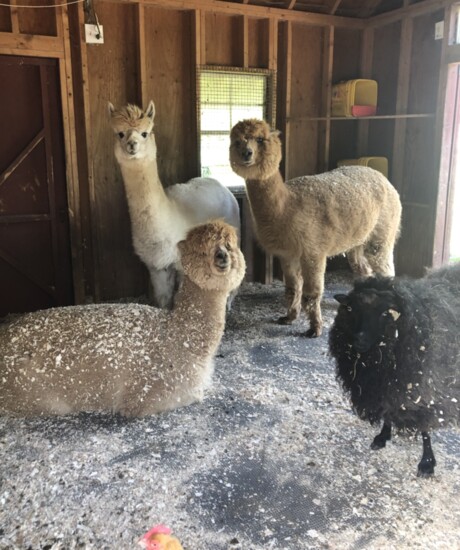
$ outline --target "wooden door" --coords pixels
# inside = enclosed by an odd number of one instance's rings
[[[73,303],[73,291],[65,171],[65,161],[59,88],[59,68],[56,60],[13,56],[0,56],[0,316],[10,313],[28,311]]]

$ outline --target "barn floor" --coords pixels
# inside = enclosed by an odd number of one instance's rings
[[[453,430],[435,433],[432,441],[438,464],[434,478],[426,481],[415,476],[421,452],[421,441],[408,436],[396,436],[386,449],[372,453],[368,447],[377,430],[354,416],[335,379],[333,363],[327,352],[327,331],[336,310],[332,294],[350,288],[347,275],[328,275],[323,311],[327,329],[322,337],[311,341],[299,335],[306,329],[305,320],[290,327],[276,325],[272,320],[284,312],[282,285],[244,284],[235,302],[219,352],[213,386],[202,403],[155,417],[133,421],[101,415],[83,415],[54,419],[0,419],[0,549],[69,549],[126,550],[138,548],[137,540],[157,522],[169,525],[187,550],[225,550],[380,549],[392,548],[451,549],[460,548],[460,432]]]

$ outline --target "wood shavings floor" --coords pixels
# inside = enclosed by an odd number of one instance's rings
[[[234,304],[216,362],[214,382],[204,402],[155,417],[132,421],[101,415],[83,415],[51,419],[0,419],[0,549],[58,550],[63,549],[129,550],[139,548],[136,541],[154,525],[161,522],[170,526],[186,550],[419,549],[460,549],[460,433],[454,429],[437,432],[432,439],[438,464],[434,478],[426,481],[415,476],[421,453],[421,440],[397,435],[385,450],[373,452],[368,447],[377,430],[356,418],[335,379],[334,366],[327,352],[327,332],[335,313],[334,293],[348,290],[350,282],[348,277],[329,273],[323,305],[326,329],[321,338],[310,340],[300,336],[306,329],[306,320],[289,327],[276,325],[272,320],[284,313],[283,286],[279,282],[272,285],[244,284]]]

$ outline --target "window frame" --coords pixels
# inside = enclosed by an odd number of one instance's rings
[[[276,71],[271,69],[249,68],[209,65],[197,66],[196,73],[196,115],[197,137],[197,155],[199,172],[201,177],[202,171],[201,152],[203,135],[228,136],[229,130],[218,131],[212,130],[202,130],[201,117],[201,75],[204,73],[215,73],[224,75],[247,76],[263,76],[267,79],[265,87],[266,95],[263,108],[264,114],[264,120],[269,123],[272,128],[275,128],[276,116]]]

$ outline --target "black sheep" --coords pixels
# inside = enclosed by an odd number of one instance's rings
[[[391,426],[421,432],[423,441],[423,455],[418,467],[418,475],[424,477],[433,474],[436,463],[432,449],[429,431],[460,420],[460,264],[431,272],[421,279],[372,277],[355,283],[354,289],[347,295],[341,293],[333,297],[341,304],[329,335],[329,349],[336,362],[336,376],[350,397],[355,413],[372,424],[383,420],[383,428],[373,441],[371,449],[381,449],[391,437]]]

